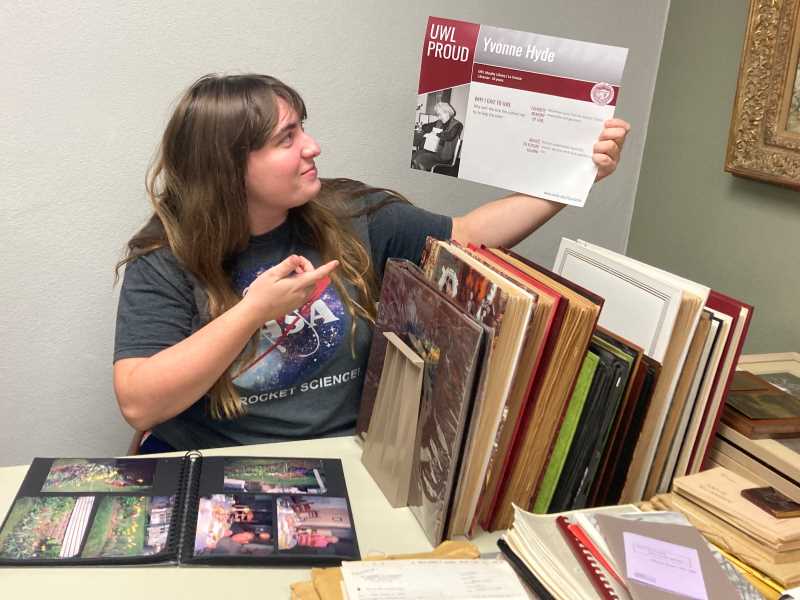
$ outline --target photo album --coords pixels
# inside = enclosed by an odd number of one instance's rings
[[[619,95],[628,49],[619,47],[536,34],[430,16],[423,43],[410,166],[415,169],[492,185],[570,205],[583,206],[598,171],[591,156],[605,120],[613,117]]]
[[[167,458],[76,459],[35,458],[0,530],[0,565],[126,565],[164,563],[170,564],[279,565],[326,566],[360,558],[341,462],[337,459],[228,457],[204,457],[195,451],[183,457]]]

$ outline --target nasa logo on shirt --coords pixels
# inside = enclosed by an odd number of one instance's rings
[[[350,322],[350,318],[336,288],[329,279],[325,278],[318,285],[308,303],[279,319],[266,322],[260,331],[258,347],[254,357],[234,370],[234,384],[238,387],[254,391],[290,386],[298,382],[301,374],[305,377],[313,374],[319,366],[332,358],[345,338]],[[263,270],[250,277],[249,285]],[[246,295],[248,287],[242,289],[242,296]]]

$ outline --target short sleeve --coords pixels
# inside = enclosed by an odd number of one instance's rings
[[[116,323],[114,361],[135,357],[148,357],[183,340],[192,333],[193,321],[197,313],[193,287],[186,275],[169,251],[160,250],[136,259],[126,265],[123,283],[121,287]]]
[[[452,218],[425,210],[405,202],[399,201],[388,203],[369,215],[368,220],[369,235],[373,262],[378,275],[381,280],[385,263],[390,258],[401,258],[419,264],[428,236],[438,239],[450,239],[452,231]]]

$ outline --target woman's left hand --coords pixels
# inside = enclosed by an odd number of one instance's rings
[[[606,177],[615,171],[618,165],[622,149],[627,135],[630,130],[630,124],[622,119],[612,118],[604,122],[604,128],[593,148],[593,154],[592,158],[594,162],[598,167],[597,175],[595,181],[599,181]]]

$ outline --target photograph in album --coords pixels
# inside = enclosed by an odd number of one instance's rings
[[[175,503],[175,496],[144,497],[140,496],[102,496],[97,499],[97,509],[81,555],[87,557],[144,556],[158,554],[166,549],[170,524],[172,519]]]
[[[275,552],[276,529],[274,519],[274,499],[266,495],[230,494],[216,494],[209,497],[201,497],[199,501],[194,546],[194,557],[233,555],[266,556]]]
[[[142,492],[151,490],[156,464],[156,460],[128,459],[92,460],[82,459],[58,459],[52,465],[42,488],[41,492],[71,492],[80,493],[103,492]]]
[[[322,461],[297,459],[291,460],[275,460],[251,458],[228,459],[225,465],[224,478],[224,492],[322,494],[326,491]]]
[[[340,554],[354,554],[354,532],[345,498],[300,496],[291,496],[280,496],[276,498],[278,534],[277,538],[279,550],[291,553],[330,555]]]
[[[22,560],[31,559],[58,559],[71,558],[78,555],[83,535],[87,528],[94,498],[90,496],[79,498],[59,496],[48,497],[18,497],[11,509],[0,533],[0,559]]]

